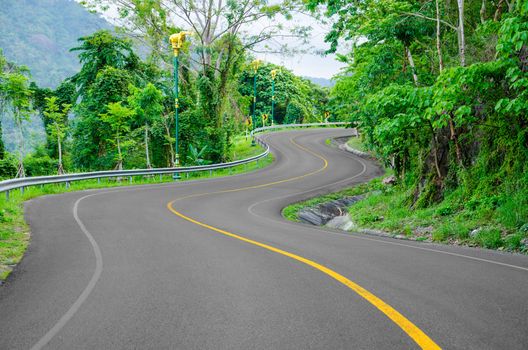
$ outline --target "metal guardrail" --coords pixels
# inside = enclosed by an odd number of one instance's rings
[[[71,182],[76,181],[106,178],[116,178],[138,176],[159,175],[177,173],[189,173],[203,171],[210,171],[228,168],[250,163],[266,157],[270,152],[270,147],[264,142],[253,135],[263,131],[283,128],[321,126],[334,125],[344,125],[347,123],[312,123],[310,124],[295,124],[277,125],[266,127],[257,128],[251,132],[251,136],[254,137],[256,142],[265,147],[265,151],[258,155],[244,159],[230,162],[207,165],[183,167],[126,170],[101,171],[60,175],[28,177],[11,179],[0,181],[0,193],[5,192],[8,200],[10,191],[16,189],[20,189],[23,191],[25,187],[50,184],[65,183],[68,187]]]
[[[344,126],[350,124],[346,122],[328,122],[326,123],[317,123],[295,124],[279,124],[271,126],[257,128],[251,131],[251,136],[254,136],[254,134],[264,131],[269,130],[279,129],[286,128],[310,127],[315,126]]]

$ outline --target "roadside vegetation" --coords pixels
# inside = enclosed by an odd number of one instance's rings
[[[329,109],[358,128],[363,138],[365,148],[395,174],[396,186],[381,189],[351,208],[351,215],[358,225],[402,232],[408,235],[423,235],[437,241],[449,241],[497,249],[521,250],[528,237],[528,0],[502,1],[409,1],[405,0],[383,1],[372,0],[359,2],[311,0],[307,3],[316,14],[335,18],[335,24],[326,38],[333,52],[346,40],[354,48],[340,58],[349,64],[330,92]]]
[[[425,208],[412,208],[407,205],[409,185],[398,183],[394,185],[383,184],[382,180],[394,174],[390,168],[384,176],[354,187],[287,206],[283,209],[282,214],[286,219],[299,222],[298,213],[302,209],[345,197],[364,195],[366,197],[349,207],[348,213],[355,226],[352,231],[362,229],[378,230],[389,235],[407,238],[412,240],[454,244],[517,252],[528,253],[528,224],[521,222],[523,215],[527,215],[528,205],[521,208],[521,215],[515,205],[525,199],[520,196],[508,197],[497,203],[498,198],[490,198],[488,207],[478,206],[471,202],[461,202],[460,192],[452,192],[441,201]],[[353,137],[347,143],[352,147],[359,150],[365,149],[360,137]]]
[[[354,149],[364,152],[366,152],[369,150],[365,147],[364,143],[360,137],[351,137],[347,142],[348,146],[349,146]]]

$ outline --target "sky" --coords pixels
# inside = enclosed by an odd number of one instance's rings
[[[346,65],[336,60],[335,54],[324,55],[312,53],[300,54],[289,56],[267,53],[269,54],[256,54],[257,58],[276,64],[282,65],[291,70],[297,75],[323,78],[330,79],[340,71]],[[310,33],[309,44],[310,48],[307,52],[312,52],[316,51],[323,52],[329,48],[329,44],[324,42],[324,37],[330,30],[330,26],[321,23],[310,17],[302,15],[296,15],[293,20],[294,25],[310,26],[312,29]],[[303,48],[303,46],[297,39],[285,39],[281,42],[291,47]],[[257,27],[258,28],[266,25],[270,23],[260,23]],[[287,27],[288,22],[283,21]]]
[[[335,55],[325,55],[310,53],[317,51],[324,52],[329,46],[324,41],[324,37],[330,29],[329,25],[324,24],[309,16],[296,14],[292,20],[288,21],[275,18],[271,21],[265,20],[253,24],[250,32],[259,32],[262,28],[278,22],[287,27],[295,25],[310,26],[312,29],[310,33],[308,53],[291,55],[276,54],[270,53],[253,53],[257,58],[264,61],[284,66],[292,71],[297,75],[302,76],[330,79],[340,71],[346,65],[336,60]],[[281,39],[279,44],[285,44],[292,48],[308,48],[304,46],[296,39],[289,39]],[[103,16],[111,21],[113,16],[118,17],[116,9],[110,8]],[[288,34],[287,29],[284,33]]]
[[[297,75],[330,79],[339,72],[341,68],[346,66],[342,63],[337,61],[334,54],[331,55],[307,54],[299,54],[292,56],[288,56],[277,54],[256,54],[257,58],[265,61],[284,66],[292,71]],[[313,33],[312,38],[312,44],[316,49],[323,50],[327,49],[328,45],[323,40],[324,35],[317,35],[317,33]]]

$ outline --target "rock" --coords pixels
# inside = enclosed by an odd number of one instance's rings
[[[306,208],[301,209],[298,214],[298,217],[301,222],[307,223],[318,226],[322,226],[326,224],[335,217],[343,216],[347,214],[347,207],[364,198],[363,194],[358,196],[346,197],[338,200],[334,200],[320,204],[314,207]]]
[[[347,207],[365,198],[365,196],[363,195],[355,195],[357,196],[347,197],[343,198],[339,200],[343,205]]]
[[[474,238],[478,236],[478,235],[482,230],[482,228],[478,227],[480,228],[477,228],[473,230],[469,233],[469,237],[472,238]]]
[[[521,247],[525,247],[523,248],[528,249],[528,238],[525,238],[521,239],[520,243]]]
[[[347,231],[357,226],[351,221],[351,220],[348,214],[345,215],[336,217],[327,222],[325,226],[328,227]]]
[[[298,217],[300,221],[306,223],[318,226],[322,226],[323,224],[323,219],[320,213],[318,212],[314,212],[312,208],[305,208],[301,210],[300,210],[298,214]]]
[[[383,179],[382,183],[386,185],[395,185],[397,180],[395,176],[393,175],[392,175],[388,177]]]

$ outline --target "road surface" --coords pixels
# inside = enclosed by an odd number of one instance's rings
[[[32,242],[25,258],[5,285],[0,288],[0,349],[384,349],[528,349],[528,257],[467,248],[409,242],[327,230],[285,221],[279,212],[287,204],[365,181],[382,173],[376,165],[325,145],[324,139],[348,135],[351,131],[341,129],[275,132],[262,136],[270,144],[276,160],[271,166],[249,174],[192,182],[79,192],[38,198],[27,204],[27,215],[32,231]]]

